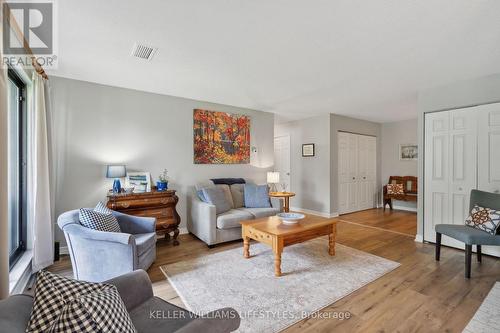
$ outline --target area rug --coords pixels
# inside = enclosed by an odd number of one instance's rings
[[[398,263],[348,247],[337,244],[335,257],[328,255],[327,239],[319,239],[285,248],[282,255],[282,270],[283,276],[278,278],[274,276],[274,258],[271,248],[263,244],[251,244],[250,250],[251,258],[244,260],[241,247],[193,259],[162,266],[161,269],[188,309],[198,314],[203,314],[219,308],[232,307],[236,309],[242,318],[239,332],[278,332],[311,315],[398,267]]]
[[[500,282],[496,282],[471,320],[464,330],[463,333],[495,333],[499,332],[499,328],[498,319],[500,316]]]

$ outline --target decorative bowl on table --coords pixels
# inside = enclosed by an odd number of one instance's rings
[[[123,191],[125,194],[129,194],[133,193],[135,187],[125,187],[124,189],[123,187]]]
[[[280,213],[275,216],[278,216],[280,218],[283,224],[291,225],[296,224],[302,219],[305,218],[305,215],[300,213]]]

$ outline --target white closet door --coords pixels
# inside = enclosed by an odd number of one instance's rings
[[[435,224],[449,223],[449,210],[448,206],[449,198],[449,179],[448,168],[449,154],[448,150],[449,142],[449,127],[450,111],[427,114],[425,116],[425,165],[424,169],[425,175],[424,208],[425,206],[424,217],[425,225],[424,236],[425,240],[435,242]]]
[[[347,212],[353,212],[359,210],[359,195],[358,172],[358,166],[359,162],[358,157],[358,135],[348,133],[349,148],[348,155],[349,164],[348,177],[348,193]]]
[[[376,189],[376,180],[377,158],[377,144],[376,137],[367,137],[367,166],[366,179],[368,190],[369,201],[367,206],[367,210],[368,209],[376,207],[378,200],[377,195],[378,191]]]
[[[348,212],[349,185],[351,182],[350,178],[349,153],[349,133],[338,132],[338,167],[339,171],[338,180],[339,184],[338,187],[339,209],[339,213],[342,214]]]
[[[480,128],[478,140],[478,155],[479,159],[478,163],[479,167],[478,180],[478,189],[490,192],[500,193],[500,108],[500,103],[496,103],[477,107],[479,118],[479,128]]]
[[[500,107],[500,103],[477,106],[479,127],[478,140],[478,189],[489,192],[500,193]],[[500,247],[483,246],[484,253],[496,256],[500,256]]]
[[[368,136],[358,135],[358,170],[357,179],[358,187],[357,185],[358,193],[358,210],[368,209],[370,206],[370,193],[369,182],[367,181],[369,165],[368,146]]]
[[[287,185],[287,192],[292,190],[290,175],[290,136],[281,136],[274,138],[274,170],[279,172],[280,178],[280,184],[277,184],[277,189],[281,191],[281,184],[284,183]]]
[[[343,214],[360,210],[373,208],[376,204],[376,191],[375,187],[376,181],[376,138],[369,136],[340,132],[338,133],[339,185],[339,191],[338,195],[339,201],[339,213]]]
[[[463,225],[469,209],[470,191],[476,188],[477,162],[477,114],[475,108],[457,110],[433,113],[425,116],[426,135],[425,140],[425,183],[424,208],[425,230],[424,234],[425,240],[435,242],[435,224],[452,224]],[[442,244],[461,248],[465,247],[462,242],[443,236]]]
[[[459,225],[463,225],[469,213],[469,208],[470,194],[471,190],[477,188],[477,113],[475,108],[464,109],[451,111],[450,116],[450,185],[449,209],[450,207],[449,223]],[[464,248],[464,244],[448,237],[444,237],[443,244],[460,248]]]

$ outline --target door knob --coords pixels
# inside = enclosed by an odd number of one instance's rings
[[[351,179],[355,180],[357,178],[354,177]]]
[[[363,177],[363,179],[366,179],[366,177]]]
[[[461,191],[464,189],[461,187],[459,187],[458,190]]]

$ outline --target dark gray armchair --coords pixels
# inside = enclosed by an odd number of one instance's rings
[[[95,282],[99,282],[139,269],[147,270],[156,258],[156,236],[155,229],[156,219],[152,218],[133,216],[114,211],[113,215],[117,218],[122,233],[98,231],[84,227],[79,222],[79,210],[73,210],[59,215],[58,224],[65,236],[75,279]]]
[[[105,282],[116,286],[125,305],[135,327],[139,333],[167,333],[171,332],[182,333],[225,333],[235,331],[240,326],[240,317],[234,308],[225,308],[213,311],[201,317],[154,296],[150,280],[146,272],[141,269],[115,278]],[[0,302],[0,333],[17,333],[25,332],[33,306],[33,296],[25,294],[12,296]]]
[[[471,268],[472,246],[476,244],[477,250],[477,258],[478,262],[481,262],[481,245],[493,245],[500,246],[500,235],[492,235],[478,229],[465,225],[443,224],[439,224],[435,226],[436,234],[436,238],[435,257],[436,261],[440,261],[440,251],[442,235],[445,235],[465,243],[465,277],[470,279],[471,273]],[[469,212],[476,205],[493,209],[500,210],[500,194],[493,193],[476,190],[472,190],[470,198],[470,207]]]

